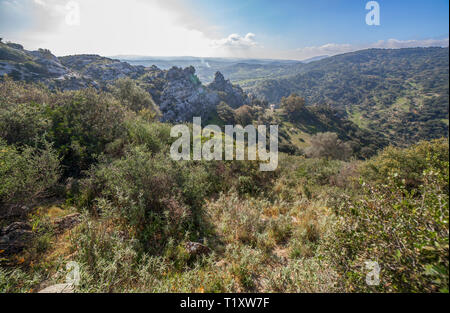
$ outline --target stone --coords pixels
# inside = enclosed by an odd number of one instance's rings
[[[3,228],[0,232],[0,250],[4,250],[5,255],[17,253],[25,248],[29,243],[33,237],[32,227],[28,223],[22,222],[15,222]]]
[[[80,214],[78,213],[73,213],[66,216],[56,219],[53,223],[55,227],[55,232],[56,234],[60,234],[64,232],[69,229],[71,229],[80,223]]]
[[[210,253],[211,251],[212,250],[208,247],[200,243],[196,242],[190,242],[190,241],[185,243],[185,248],[190,255],[206,255]]]
[[[30,208],[24,205],[11,205],[9,206],[0,208],[0,218],[3,219],[17,218],[25,216],[30,210]]]

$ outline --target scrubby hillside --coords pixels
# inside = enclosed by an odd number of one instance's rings
[[[0,86],[0,292],[36,292],[47,286],[65,282],[67,264],[73,260],[80,266],[81,281],[73,291],[82,292],[448,292],[449,147],[446,139],[419,143],[406,149],[388,147],[368,161],[341,160],[348,147],[334,135],[315,134],[306,157],[281,154],[278,169],[273,172],[260,172],[257,161],[173,161],[168,155],[173,140],[170,136],[171,125],[154,120],[151,104],[135,85],[128,95],[120,92],[120,85],[112,92],[85,89],[76,91],[53,92],[38,86],[6,80]],[[379,286],[368,286],[365,281],[368,270],[365,263],[377,261],[381,269]],[[283,106],[284,112],[302,113],[290,123],[296,123],[305,117],[300,100],[290,98]],[[148,110],[133,110],[136,99],[142,100]]]
[[[299,66],[296,75],[274,79],[261,80],[246,90],[273,103],[278,103],[282,97],[286,97],[295,92],[303,97],[308,105],[325,104],[346,110],[350,119],[363,128],[382,131],[394,144],[409,144],[421,139],[430,139],[448,135],[449,71],[449,48],[411,48],[409,49],[373,49],[354,52],[331,57]]]
[[[217,71],[211,83],[204,85],[197,76],[195,68],[191,66],[184,68],[173,67],[167,70],[162,70],[155,66],[132,65],[118,60],[95,55],[75,55],[56,58],[49,50],[28,51],[18,44],[10,43],[1,43],[0,66],[0,74],[7,74],[15,80],[43,83],[52,90],[77,90],[88,87],[111,92],[135,112],[151,107],[157,114],[159,119],[164,122],[192,122],[193,116],[200,116],[205,123],[211,122],[216,124],[237,123],[244,125],[255,123],[269,124],[275,122],[281,126],[281,150],[290,153],[302,153],[302,149],[309,143],[309,138],[319,132],[337,132],[340,139],[350,143],[357,157],[364,158],[372,155],[379,149],[387,144],[384,135],[360,127],[349,120],[345,112],[322,107],[303,109],[302,117],[295,116],[296,112],[271,112],[268,101],[262,101],[254,95],[249,95],[238,85],[232,83]],[[264,73],[274,66],[280,66],[292,72],[299,64],[286,61],[284,62],[267,61],[263,64],[251,64],[254,70],[264,65]],[[124,99],[133,94],[126,89],[135,89],[134,99]],[[29,62],[39,65],[40,71],[29,66]],[[243,66],[239,63],[235,66]]]
[[[200,116],[207,119],[214,115],[215,108],[221,100],[226,100],[235,108],[249,103],[248,97],[240,87],[233,85],[223,77],[221,73],[216,73],[215,79],[210,86],[203,85],[195,74],[195,69],[191,66],[184,69],[173,67],[168,70],[162,70],[154,66],[148,67],[131,65],[125,62],[96,55],[79,55],[67,56],[56,58],[49,50],[27,51],[20,44],[0,42],[0,80],[5,74],[16,80],[30,82],[40,82],[54,90],[77,90],[89,87],[104,90],[108,90],[109,85],[120,79],[129,79],[134,80],[136,84],[150,94],[162,113],[161,117],[162,121],[189,121],[194,116]]]

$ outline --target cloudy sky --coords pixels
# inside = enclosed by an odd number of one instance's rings
[[[382,48],[394,48],[424,46],[448,46],[449,4],[448,0],[379,0],[380,25],[366,25],[367,8],[365,0],[201,0],[0,0],[0,36],[5,40],[21,43],[28,49],[47,48],[57,55],[92,53],[110,56],[116,55],[181,56],[270,58],[295,59],[300,60],[321,55],[330,55],[373,47]]]

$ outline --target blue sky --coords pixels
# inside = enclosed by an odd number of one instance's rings
[[[380,26],[368,26],[365,22],[367,1],[363,0],[204,0],[12,0],[0,0],[0,35],[8,40],[20,42],[29,48],[46,47],[58,54],[97,53],[104,55],[130,54],[151,55],[181,55],[279,58],[302,59],[324,54],[329,55],[367,48],[396,48],[418,46],[448,46],[449,2],[442,0],[380,0]]]
[[[316,45],[332,42],[343,43],[355,43],[370,42],[394,38],[402,40],[425,39],[448,35],[449,21],[449,2],[445,0],[379,0],[381,22],[381,26],[369,26],[365,24],[365,16],[367,12],[364,5],[369,1],[353,0],[317,0],[313,1],[287,0],[233,0],[221,1],[199,0],[189,0],[190,4],[205,16],[222,27],[226,33],[242,33],[248,30],[254,33],[263,34],[267,40],[278,39],[291,48]]]

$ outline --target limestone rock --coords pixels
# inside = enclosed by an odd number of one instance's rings
[[[71,229],[77,225],[80,221],[80,214],[78,213],[74,213],[57,219],[53,222],[55,227],[55,232],[56,234],[60,234],[64,232],[69,229]]]
[[[185,248],[190,255],[206,255],[210,253],[211,251],[212,250],[208,247],[200,243],[196,242],[186,242],[185,247]]]
[[[0,218],[2,219],[6,219],[22,217],[26,215],[30,210],[30,208],[26,206],[22,205],[12,205],[8,206],[2,207],[0,209]]]
[[[16,253],[22,250],[29,243],[33,236],[32,229],[30,225],[24,222],[15,222],[3,228],[0,232],[0,250],[4,250],[4,254],[11,254]]]

